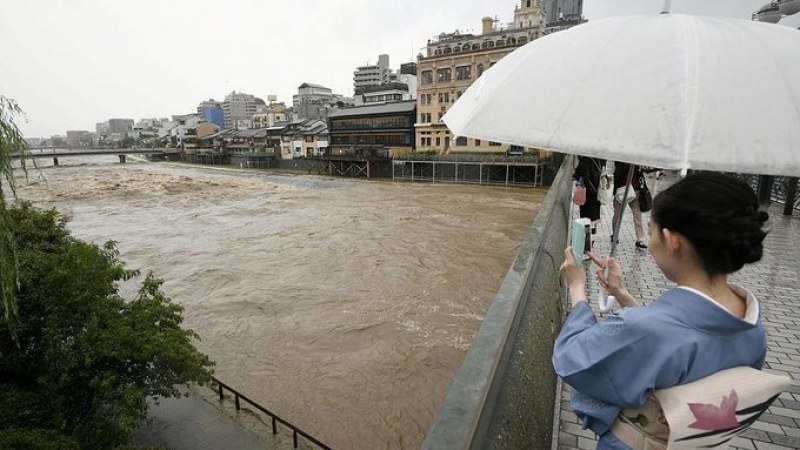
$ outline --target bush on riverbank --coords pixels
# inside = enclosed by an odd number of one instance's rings
[[[192,382],[209,382],[213,363],[193,346],[194,331],[182,328],[182,307],[174,303],[159,290],[162,282],[151,273],[146,276],[135,299],[127,301],[118,294],[118,283],[137,275],[137,271],[126,269],[112,241],[100,247],[72,237],[66,227],[66,219],[54,210],[39,210],[26,203],[10,207],[19,264],[19,282],[16,294],[18,316],[0,318],[0,432],[0,448],[113,448],[126,443],[137,425],[146,417],[148,396],[179,396],[176,385]]]

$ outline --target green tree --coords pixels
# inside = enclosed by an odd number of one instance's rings
[[[134,299],[127,301],[118,294],[118,284],[137,275],[137,271],[126,269],[112,241],[100,247],[72,237],[66,227],[66,219],[54,210],[43,211],[23,202],[10,207],[9,213],[16,227],[16,243],[19,261],[18,319],[0,328],[0,432],[0,448],[112,448],[125,443],[146,414],[148,396],[179,396],[178,386],[190,382],[210,382],[212,363],[193,346],[193,339],[199,338],[193,331],[182,328],[182,307],[174,303],[161,292],[162,280],[148,273]]]
[[[18,268],[17,254],[14,244],[14,230],[10,215],[7,208],[7,195],[10,191],[12,197],[16,198],[16,188],[13,164],[13,154],[18,154],[21,167],[27,177],[27,159],[28,154],[27,146],[15,121],[15,117],[23,113],[15,101],[0,95],[0,174],[0,228],[0,306],[4,320],[8,322],[16,313],[16,306],[14,295],[18,280],[17,276]]]

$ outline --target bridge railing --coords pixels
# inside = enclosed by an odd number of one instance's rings
[[[562,262],[569,229],[573,157],[568,156],[564,160],[538,213],[482,324],[423,445],[423,449],[464,449],[551,448],[553,432],[553,415],[557,397],[556,388],[557,381],[551,362],[553,345],[561,324],[564,290],[561,285],[559,267]]]

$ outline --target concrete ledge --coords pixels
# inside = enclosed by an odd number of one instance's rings
[[[566,157],[529,231],[523,240],[517,257],[508,272],[423,445],[422,449],[460,448],[469,449],[550,448],[552,439],[553,414],[556,392],[556,379],[551,363],[553,343],[561,322],[562,289],[558,269],[562,261],[569,228],[573,158]]]

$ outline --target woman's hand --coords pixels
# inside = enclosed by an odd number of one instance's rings
[[[621,267],[615,258],[608,257],[605,261],[590,252],[588,256],[599,268],[596,273],[598,282],[609,294],[614,296],[622,307],[640,306],[640,302],[629,293],[624,285],[623,278],[623,273]],[[608,276],[604,273],[608,267]]]
[[[578,302],[587,300],[586,289],[586,275],[584,269],[577,264],[574,258],[572,248],[568,246],[565,250],[565,259],[560,268],[560,272],[564,275],[568,282],[570,299],[573,306]]]

